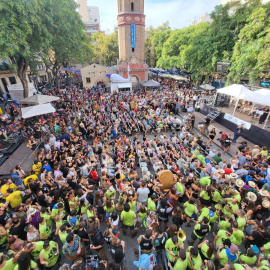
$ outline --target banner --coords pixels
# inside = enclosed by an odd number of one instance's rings
[[[251,124],[248,122],[242,120],[236,117],[235,117],[232,115],[225,113],[224,118],[225,119],[237,125],[237,126],[242,125],[245,129],[249,130],[251,128]]]
[[[131,48],[135,48],[136,46],[136,25],[135,23],[131,23]]]

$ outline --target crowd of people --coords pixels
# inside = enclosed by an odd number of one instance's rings
[[[31,171],[24,171],[19,165],[11,171],[11,178],[1,179],[0,230],[0,270],[59,269],[91,269],[128,270],[134,267],[125,263],[125,252],[131,248],[134,252],[134,264],[143,269],[205,270],[224,269],[270,269],[270,203],[269,199],[270,185],[270,161],[267,147],[250,147],[244,142],[239,144],[238,153],[229,160],[225,159],[222,152],[213,148],[212,142],[217,134],[214,128],[209,129],[209,118],[202,124],[198,135],[194,134],[195,115],[187,112],[182,119],[178,115],[183,108],[195,106],[200,97],[189,89],[164,90],[111,93],[86,89],[80,90],[73,86],[49,92],[45,93],[62,97],[54,105],[58,112],[26,121],[22,119],[19,106],[15,104],[9,105],[1,117],[1,131],[4,135],[14,129],[20,130],[29,150],[34,151],[35,159]],[[173,181],[167,189],[158,176],[165,170],[173,174]],[[221,131],[220,138],[223,149],[228,136]],[[209,141],[204,142],[203,132],[208,132]],[[138,241],[131,247],[132,240],[135,236]]]

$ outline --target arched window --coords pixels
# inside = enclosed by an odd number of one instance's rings
[[[134,11],[134,4],[135,3],[131,2],[131,11]]]

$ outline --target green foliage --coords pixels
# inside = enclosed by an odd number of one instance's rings
[[[255,3],[256,7],[254,7],[250,15],[247,19],[245,24],[239,33],[238,37],[238,41],[236,42],[231,60],[231,65],[230,72],[228,75],[228,80],[232,82],[238,82],[243,75],[248,75],[250,82],[252,82],[257,79],[263,77],[269,78],[270,58],[269,60],[270,46],[270,11],[269,6],[265,6],[259,5]]]
[[[204,23],[200,23],[195,26],[191,26],[181,29],[172,30],[162,26],[159,28],[150,27],[147,32],[146,49],[146,58],[150,66],[155,66],[170,69],[174,67],[193,72],[192,78],[196,81],[201,81],[212,75],[215,71],[217,62],[231,62],[231,67],[227,69],[229,81],[240,82],[242,75],[248,75],[251,82],[261,77],[269,78],[270,62],[269,64],[270,46],[270,3],[262,5],[259,0],[251,0],[244,4],[238,4],[234,13],[231,14],[229,5],[223,6],[219,4],[211,14],[212,22],[210,25]]]
[[[161,57],[163,46],[166,41],[169,37],[171,32],[171,29],[169,25],[169,22],[165,22],[160,26],[155,29],[151,26],[147,29],[146,34],[145,51],[146,61],[151,67],[155,67],[156,65],[157,60]]]
[[[93,56],[91,60],[92,63],[96,63],[109,66],[117,64],[117,60],[119,55],[118,44],[118,36],[115,32],[111,34],[99,33],[94,33],[91,37],[91,46],[90,44],[93,54]]]
[[[30,64],[33,66],[42,60],[49,63],[49,51],[54,51],[54,59],[52,61],[54,66],[54,70],[58,71],[59,67],[72,62],[81,62],[90,57],[90,50],[85,31],[85,27],[81,20],[79,15],[76,10],[77,4],[72,0],[1,0],[0,5],[0,57],[4,59],[10,59],[17,69],[18,75],[21,80],[25,90],[26,97],[28,92],[26,77],[26,72]]]

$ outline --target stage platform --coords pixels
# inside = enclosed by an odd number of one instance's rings
[[[256,145],[262,146],[266,146],[270,149],[270,132],[269,128],[263,129],[263,124],[258,124],[258,119],[252,119],[252,117],[244,114],[242,113],[237,112],[234,116],[242,120],[250,123],[251,125],[250,129],[245,129],[241,132],[241,136],[243,140],[248,141]],[[223,129],[226,128],[229,130],[229,133],[233,134],[237,127],[237,125],[232,122],[225,119],[224,116],[225,113],[232,115],[233,111],[233,107],[225,107],[219,108],[221,107],[214,108],[211,106],[202,103],[200,109],[200,113],[204,115],[202,118],[203,120],[208,113],[214,109],[220,111],[221,113],[215,120],[215,122],[223,127]],[[241,140],[239,137],[238,141]]]
[[[212,150],[216,150],[222,153],[222,157],[227,159],[227,160],[235,156],[238,150],[237,147],[241,141],[247,141],[248,146],[253,147],[254,145],[253,143],[240,136],[237,141],[237,143],[233,143],[232,142],[231,147],[227,153],[225,155],[223,152],[220,148],[220,143],[217,139],[220,137],[218,133],[220,131],[222,131],[228,134],[233,134],[233,132],[227,128],[220,124],[214,121],[214,122],[210,124],[209,129],[213,128],[212,127],[216,129],[217,134],[214,140],[213,141],[211,148]],[[194,111],[195,117],[195,123],[194,127],[198,130],[198,125],[199,123],[204,121],[205,117],[205,115],[200,112]],[[207,142],[208,138],[207,134],[203,133],[204,141]],[[180,112],[179,114],[181,118],[187,113]]]
[[[34,160],[33,152],[28,149],[27,148],[27,143],[25,142],[23,142],[15,151],[0,167],[0,176],[10,175],[10,170],[12,169],[17,165],[21,165],[22,169],[25,171],[30,171],[32,167]]]
[[[263,128],[264,126],[264,122],[263,124],[259,124],[259,117],[257,118],[253,118],[247,114],[236,111],[234,116],[244,121],[251,123],[251,124],[256,126],[260,128]],[[234,106],[235,105],[230,105],[230,107],[217,107],[217,109],[223,113],[226,113],[231,115],[233,114]],[[267,123],[265,129],[266,130],[270,130],[270,123]]]

